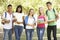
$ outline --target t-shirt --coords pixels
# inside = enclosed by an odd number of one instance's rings
[[[5,18],[5,13],[4,11],[2,18],[3,19],[11,20],[10,21],[10,23],[5,23],[3,26],[4,29],[12,29],[12,17],[13,19],[12,13],[10,16],[8,12],[6,12],[6,16]]]
[[[27,24],[34,24],[35,22],[34,18],[32,17],[31,19],[29,16]],[[26,25],[26,29],[34,29],[34,27]]]
[[[18,22],[23,22],[23,18],[24,14],[22,13],[16,13],[18,12],[14,13],[14,15]],[[25,26],[22,24],[18,24],[15,22],[14,21],[14,25]]]
[[[48,10],[47,14],[48,18],[48,20],[54,20],[56,18],[55,14],[53,10],[48,11],[50,10]],[[56,22],[51,22],[47,24],[51,26],[52,25],[56,25]]]
[[[42,28],[46,27],[45,26],[45,25],[46,24],[42,23],[43,22],[45,21],[45,17],[43,16],[38,16],[38,17],[37,21],[40,22],[43,24],[38,24],[37,23],[37,27]]]

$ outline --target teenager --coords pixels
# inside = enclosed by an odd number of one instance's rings
[[[40,7],[39,10],[39,14],[37,20],[37,30],[38,40],[43,40],[43,37],[45,29],[46,17],[44,14],[44,12],[43,7]]]
[[[3,27],[4,35],[3,40],[12,40],[12,17],[13,19],[12,12],[12,5],[8,5],[7,7],[7,11],[3,13],[2,20]]]
[[[52,7],[52,3],[51,2],[47,2],[46,4],[48,9],[47,8],[46,14],[48,18],[48,22],[47,33],[48,40],[51,40],[51,32],[53,32],[53,36],[54,40],[57,40],[56,33],[57,35],[56,30],[57,32],[56,21],[58,17],[58,16],[55,9],[53,8]]]
[[[28,14],[29,15],[25,17],[25,21],[26,29],[25,28],[26,36],[26,40],[32,40],[34,30],[35,22],[35,18],[33,17],[34,13],[34,9],[30,9]]]
[[[24,27],[23,22],[24,18],[24,14],[22,12],[22,6],[20,5],[18,5],[16,9],[16,13],[14,13],[14,28],[16,40],[20,40],[23,30]]]

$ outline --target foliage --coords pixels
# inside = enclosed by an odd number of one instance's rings
[[[60,9],[60,0],[0,0],[0,13],[4,13],[2,12],[6,11],[7,7],[8,4],[12,4],[13,6],[13,10],[15,13],[15,10],[18,5],[22,5],[23,7],[23,12],[27,13],[30,8],[32,8],[36,11],[34,12],[37,12],[39,7],[42,6],[43,6],[46,11],[46,3],[47,1],[51,1],[53,4],[53,8],[54,6],[57,10],[58,12]]]

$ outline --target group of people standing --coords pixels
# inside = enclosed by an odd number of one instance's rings
[[[58,16],[55,9],[53,8],[52,7],[52,3],[51,2],[47,2],[46,4],[48,9],[47,10],[45,15],[43,7],[40,7],[39,10],[38,14],[36,15],[38,15],[37,20],[37,22],[34,16],[34,9],[31,8],[29,11],[28,15],[26,17],[22,11],[22,6],[20,5],[17,6],[16,11],[14,14],[12,11],[12,5],[11,4],[7,6],[7,11],[3,13],[2,18],[2,22],[3,26],[4,34],[3,40],[12,40],[12,28],[14,28],[14,29],[16,40],[20,40],[22,32],[23,32],[23,28],[25,28],[26,38],[26,40],[32,40],[33,35],[34,33],[33,34],[35,26],[37,25],[37,34],[38,40],[43,40],[43,37],[45,29],[45,24],[48,23],[47,32],[47,36],[48,40],[51,40],[51,30],[53,32],[53,36],[54,40],[57,40],[56,33],[57,30],[56,25],[56,21],[58,18]]]

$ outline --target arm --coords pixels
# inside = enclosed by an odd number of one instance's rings
[[[54,14],[56,15],[56,22],[59,18],[58,13]]]
[[[17,20],[14,15],[13,17],[13,22],[16,22]]]

